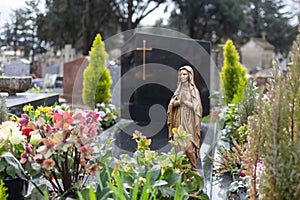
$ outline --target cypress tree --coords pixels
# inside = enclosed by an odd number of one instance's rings
[[[93,42],[93,44],[89,53],[90,58],[88,67],[84,71],[83,91],[82,96],[84,104],[91,108],[95,108],[96,103],[107,103],[111,96],[110,87],[112,83],[112,79],[111,78],[110,73],[106,66],[106,58],[107,54],[105,50],[105,45],[102,39],[100,34],[97,34]]]
[[[241,63],[239,61],[239,56],[233,43],[232,40],[227,40],[227,41],[224,47],[224,64],[222,70],[220,74],[221,82],[221,87],[224,97],[226,105],[227,104],[233,103],[233,104],[237,103],[242,99],[244,91],[244,87],[247,85],[246,68],[242,67]]]

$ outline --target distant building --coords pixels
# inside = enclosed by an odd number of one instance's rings
[[[20,50],[20,48],[19,47],[16,51],[10,46],[1,46],[0,49],[0,63],[3,63],[1,64],[12,62],[23,57],[24,57],[24,52]]]
[[[249,73],[254,72],[256,68],[260,68],[264,69],[269,68],[272,66],[272,60],[275,56],[275,47],[267,41],[261,38],[251,38],[248,42],[241,47],[241,52],[242,64],[247,68]]]

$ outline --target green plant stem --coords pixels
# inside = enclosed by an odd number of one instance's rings
[[[76,147],[75,150],[75,155],[74,166],[75,176],[75,180],[76,184],[78,182],[79,170],[80,154],[79,155]]]
[[[69,190],[71,187],[71,176],[69,172],[68,157],[68,151],[64,153],[64,156],[65,158],[63,162],[64,166],[63,177],[62,182],[63,180],[64,190]]]
[[[59,164],[58,160],[55,158],[53,158],[54,161],[56,166],[57,166],[58,171],[62,173],[63,171]]]
[[[81,187],[80,188],[82,189],[86,183],[88,179],[88,178],[89,177],[84,175]],[[85,173],[86,172],[82,173],[85,174]]]
[[[44,176],[46,179],[47,180],[48,180],[51,185],[52,186],[54,191],[57,192],[59,190],[55,183],[52,181],[51,177],[48,177],[48,176],[44,174]]]
[[[54,171],[51,173],[55,181],[59,191],[60,191],[61,194],[63,192],[63,190],[60,185],[57,177],[55,172]],[[50,179],[51,179],[51,178],[50,177]],[[52,180],[51,181],[52,183]],[[54,185],[55,185],[55,184],[54,183]]]

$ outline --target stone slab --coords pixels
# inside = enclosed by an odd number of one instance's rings
[[[18,116],[20,116],[23,112],[23,107],[29,103],[35,107],[44,105],[46,106],[50,106],[54,104],[54,103],[58,103],[59,98],[59,94],[55,93],[51,93],[47,94],[43,93],[18,93],[15,95],[11,96],[7,96],[6,94],[2,94],[2,95],[6,95],[6,105],[9,113],[12,113]]]

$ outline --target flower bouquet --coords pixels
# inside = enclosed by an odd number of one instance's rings
[[[26,190],[26,181],[28,177],[19,161],[20,155],[24,150],[23,145],[26,140],[26,136],[24,136],[20,130],[18,123],[11,121],[4,121],[0,126],[0,177],[3,181],[8,190],[9,199],[18,199],[22,198],[25,194]]]
[[[93,149],[90,145],[97,135],[100,127],[99,116],[96,112],[85,112],[81,111],[73,112],[61,106],[57,106],[53,108],[47,108],[39,107],[35,110],[29,107],[23,107],[26,114],[22,114],[21,118],[17,120],[23,135],[22,138],[26,137],[26,141],[23,145],[23,151],[20,155],[20,162],[25,165],[28,172],[38,180],[42,176],[46,181],[49,194],[53,197],[76,197],[78,191],[84,187],[87,180],[90,175],[94,175],[96,170],[102,169],[93,159]]]

